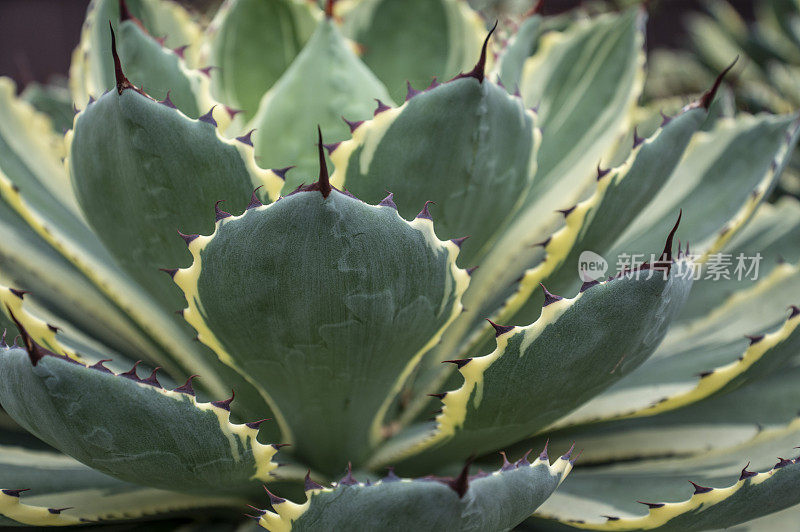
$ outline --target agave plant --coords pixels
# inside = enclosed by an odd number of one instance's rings
[[[740,106],[753,111],[765,110],[777,113],[793,112],[800,106],[800,93],[797,82],[800,71],[800,34],[797,29],[800,18],[800,3],[795,0],[761,0],[755,3],[755,20],[751,25],[725,0],[705,0],[705,13],[693,13],[686,21],[693,52],[659,50],[654,52],[651,78],[645,89],[647,97],[661,100],[692,94],[716,77],[715,72],[729,62],[731,56],[739,56],[742,66],[732,81],[735,96]],[[800,157],[796,154],[781,183],[783,189],[797,196],[800,192]]]
[[[7,525],[74,525],[182,517],[207,526],[237,526],[245,511],[267,530],[508,530],[514,527],[701,530],[746,523],[800,503],[800,464],[789,456],[800,435],[796,413],[800,311],[800,206],[790,199],[762,206],[798,139],[794,115],[716,117],[708,113],[722,78],[647,136],[632,128],[644,76],[643,9],[576,19],[564,31],[544,30],[539,13],[492,29],[461,0],[365,0],[318,5],[304,0],[232,0],[209,23],[164,0],[94,0],[69,72],[76,117],[64,136],[5,79],[0,80],[0,269],[2,310],[20,337],[0,352],[0,524]],[[758,275],[723,275],[722,258],[760,257]],[[578,457],[571,442],[584,449],[580,466],[557,491]]]

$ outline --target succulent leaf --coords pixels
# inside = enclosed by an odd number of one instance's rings
[[[536,50],[543,30],[542,26],[543,18],[537,13],[533,13],[521,22],[518,29],[511,37],[500,53],[494,68],[500,81],[512,93],[519,88],[523,69],[525,62]]]
[[[436,239],[431,220],[422,216],[406,223],[391,205],[370,206],[335,189],[325,196],[318,183],[272,204],[247,210],[242,216],[219,219],[214,235],[195,238],[188,246],[195,260],[190,268],[179,270],[174,279],[190,303],[183,316],[198,332],[199,340],[213,349],[223,362],[235,368],[270,399],[287,441],[302,433],[293,443],[295,453],[324,472],[337,462],[362,460],[365,451],[379,439],[385,408],[422,355],[437,341],[443,328],[461,311],[460,298],[468,282],[467,273],[455,267],[457,245]],[[309,402],[327,407],[308,408]]]
[[[622,166],[608,170],[598,169],[597,187],[591,196],[578,204],[565,217],[565,225],[543,243],[545,256],[537,266],[526,271],[515,292],[507,301],[494,320],[504,323],[521,323],[538,315],[543,294],[530,298],[542,282],[556,292],[573,291],[582,279],[575,274],[581,252],[588,250],[603,256],[671,175],[695,132],[699,129],[707,115],[707,110],[698,106],[673,119],[653,136],[637,146]]]
[[[77,197],[88,223],[123,268],[170,311],[182,307],[180,294],[171,282],[159,269],[187,264],[190,256],[175,230],[188,234],[212,231],[213,219],[208,215],[215,201],[226,200],[225,208],[237,214],[246,210],[254,186],[264,183],[275,193],[282,182],[273,172],[259,170],[252,160],[252,149],[240,142],[222,139],[214,126],[203,120],[190,120],[177,110],[154,101],[132,89],[111,91],[78,115],[70,146],[70,170]]]
[[[357,482],[349,475],[330,488],[315,485],[306,490],[306,500],[302,505],[283,499],[272,499],[272,511],[266,511],[258,521],[262,527],[275,532],[314,530],[337,530],[349,528],[355,523],[367,530],[417,530],[424,531],[451,530],[474,531],[511,529],[529,515],[530,509],[538,507],[556,488],[572,469],[572,463],[566,458],[559,458],[551,465],[547,459],[538,458],[531,463],[525,458],[491,473],[480,473],[473,476],[468,475],[468,466],[455,478],[428,477],[420,479],[401,479],[392,473],[375,483]]]
[[[518,213],[502,232],[473,275],[464,302],[469,311],[448,331],[430,364],[419,372],[435,382],[442,380],[438,361],[458,353],[465,338],[511,294],[507,288],[541,258],[541,248],[534,245],[546,239],[563,217],[553,210],[568,207],[578,201],[586,188],[596,182],[596,166],[626,126],[627,113],[640,93],[643,76],[643,18],[635,9],[619,15],[608,15],[577,23],[564,33],[551,33],[544,37],[535,55],[526,61],[521,88],[526,106],[539,106],[537,125],[543,132],[535,178]]]
[[[747,443],[767,431],[786,428],[798,418],[796,406],[800,400],[800,390],[796,385],[800,369],[792,361],[768,376],[752,381],[729,393],[713,396],[693,404],[654,416],[618,420],[568,429],[552,434],[550,438],[551,446],[567,445],[578,440],[585,451],[581,456],[581,464],[606,463],[610,461],[699,454],[714,449],[726,449]],[[520,442],[514,449],[519,452],[533,445],[542,445],[538,440]]]
[[[117,480],[94,470],[69,457],[50,451],[36,451],[0,444],[0,487],[0,523],[3,527],[24,525],[41,527],[77,525],[89,523],[140,519],[160,514],[187,510],[193,508],[226,507],[239,507],[243,504],[241,500],[228,496],[208,496],[191,495],[143,487]]]
[[[321,14],[315,3],[301,0],[228,0],[220,8],[207,30],[208,55],[210,64],[219,67],[210,72],[215,90],[226,103],[242,110],[247,118],[253,117],[263,96],[283,74],[309,39]]]
[[[92,0],[88,8],[79,44],[73,53],[70,69],[70,86],[75,104],[80,109],[84,109],[91,98],[96,99],[116,85],[113,64],[108,59],[111,55],[111,41],[108,29],[109,21],[116,32],[122,17],[119,0]],[[126,0],[125,4],[130,15],[140,21],[147,33],[155,38],[162,39],[166,48],[179,50],[191,68],[202,66],[196,64],[199,48],[198,44],[201,37],[201,30],[186,10],[177,3],[163,0]]]
[[[492,450],[538,432],[561,416],[577,407],[632,372],[652,354],[687,296],[691,285],[691,271],[685,261],[674,262],[668,275],[662,270],[644,270],[593,285],[569,300],[549,293],[538,321],[525,327],[496,327],[496,348],[490,355],[468,359],[457,368],[464,380],[461,387],[446,394],[442,400],[444,410],[436,417],[436,430],[422,437],[418,445],[404,450],[406,457],[430,448],[429,454],[435,456],[467,456]],[[429,458],[425,455],[410,459],[410,467],[415,467],[415,462],[426,462]],[[537,393],[529,393],[533,382]],[[381,462],[394,459],[383,455]]]
[[[800,280],[800,266],[775,269],[771,276],[750,289],[765,298],[759,300],[766,310],[756,323],[752,307],[744,310],[753,297],[734,297],[687,334],[682,335],[680,330],[671,333],[654,357],[626,379],[597,397],[557,425],[566,425],[619,417],[635,417],[668,411],[729,390],[747,381],[769,373],[795,355],[800,344],[800,315],[792,309],[787,313],[779,300],[796,299],[797,289],[791,290]],[[782,322],[775,324],[766,321],[778,312],[785,314]],[[743,332],[751,333],[750,337],[743,336]]]
[[[260,444],[256,439],[259,423],[231,425],[229,400],[202,404],[196,398],[190,383],[170,391],[159,385],[155,370],[149,378],[137,377],[136,366],[126,373],[114,374],[100,363],[90,367],[52,352],[32,340],[22,328],[25,349],[11,348],[0,354],[0,399],[4,408],[17,422],[42,440],[96,470],[122,480],[148,486],[197,493],[227,493],[245,490],[255,481],[265,482],[272,479],[269,473],[278,466],[272,459],[277,451],[276,446]]]
[[[326,134],[327,139],[333,142],[346,139],[348,128],[342,117],[352,120],[361,120],[372,116],[376,99],[386,105],[394,104],[384,86],[360,60],[340,32],[333,20],[325,18],[319,24],[306,45],[289,68],[262,99],[257,112],[249,127],[256,129],[255,142],[256,155],[262,163],[275,168],[293,165],[297,168],[285,176],[284,193],[289,193],[315,173],[318,159],[315,144],[315,126],[319,125]]]
[[[800,494],[792,488],[796,484],[800,466],[792,459],[775,459],[789,454],[797,440],[799,426],[796,422],[785,429],[765,432],[751,443],[723,452],[711,452],[688,458],[679,458],[657,461],[642,461],[631,464],[606,466],[574,472],[571,477],[540,509],[530,524],[547,528],[552,525],[561,525],[561,529],[615,530],[701,530],[725,528],[786,508],[800,502]]]
[[[399,108],[376,113],[375,118],[358,126],[351,140],[340,144],[331,155],[336,169],[331,180],[338,186],[345,186],[366,201],[379,201],[388,189],[392,192],[403,216],[412,217],[417,206],[429,199],[438,205],[434,211],[438,231],[447,238],[470,237],[462,246],[462,264],[474,265],[484,249],[495,237],[504,220],[511,218],[531,183],[540,135],[534,128],[535,115],[526,110],[519,99],[508,95],[502,87],[485,79],[480,81],[472,76],[453,80],[412,97]],[[436,142],[441,138],[448,138],[447,143]]]
[[[458,0],[357,0],[350,9],[343,9],[341,13],[345,33],[363,48],[362,59],[386,86],[395,101],[401,101],[405,95],[407,82],[416,87],[428,86],[432,77],[447,79],[471,68],[479,54],[485,34],[485,23],[466,3]]]

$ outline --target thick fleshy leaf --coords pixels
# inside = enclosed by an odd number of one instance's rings
[[[210,96],[210,82],[207,75],[199,71],[189,71],[181,55],[182,51],[177,52],[165,47],[155,38],[147,33],[138,20],[126,20],[118,24],[116,44],[122,64],[125,68],[126,75],[135,86],[146,88],[147,94],[156,99],[166,101],[169,105],[173,105],[190,118],[197,119],[216,103]],[[230,120],[230,116],[218,114],[219,120],[224,120],[223,129]],[[110,54],[105,60],[113,64]]]
[[[138,486],[120,481],[93,470],[73,459],[55,452],[37,451],[0,445],[0,511],[0,526],[26,525],[39,527],[76,525],[97,522],[137,520],[153,516],[192,509],[204,509],[226,507],[240,508],[244,501],[230,497],[219,496],[215,497],[182,494]]]
[[[438,360],[460,355],[460,346],[473,328],[480,325],[484,317],[491,316],[509,295],[516,279],[541,259],[541,248],[534,245],[546,239],[561,220],[561,214],[555,211],[575,204],[596,180],[596,167],[626,127],[627,114],[641,90],[643,75],[643,18],[634,10],[620,15],[609,15],[574,23],[565,33],[551,33],[543,37],[536,54],[526,61],[521,89],[527,106],[539,105],[538,124],[543,133],[536,174],[522,207],[485,256],[472,276],[470,289],[465,295],[464,304],[468,310],[445,335],[440,348],[420,374],[441,379]]]
[[[212,231],[213,219],[209,214],[216,200],[225,200],[224,208],[237,214],[244,211],[259,180],[275,193],[281,182],[275,173],[258,169],[252,158],[252,148],[242,142],[221,139],[211,119],[191,120],[173,108],[154,101],[132,88],[110,91],[78,116],[70,145],[69,161],[73,184],[84,215],[96,234],[129,275],[143,286],[169,310],[174,311],[182,306],[181,294],[159,268],[186,265],[190,259],[185,244],[176,234],[177,230],[189,234]]]
[[[392,473],[377,482],[358,483],[350,473],[331,488],[327,488],[309,481],[306,488],[306,502],[300,504],[272,496],[271,501],[273,511],[264,511],[258,522],[262,527],[274,532],[295,531],[361,529],[366,530],[404,530],[427,531],[454,530],[466,531],[509,530],[525,519],[531,510],[542,504],[566,477],[573,466],[568,457],[560,457],[551,466],[545,454],[531,463],[526,455],[516,463],[506,462],[499,471],[468,476],[468,466],[455,478],[427,477],[423,479],[401,479]]]
[[[800,492],[795,489],[800,473],[800,464],[791,459],[775,458],[790,455],[800,433],[800,423],[796,422],[785,429],[763,433],[751,443],[723,452],[711,452],[689,458],[639,462],[586,469],[572,474],[569,480],[540,509],[529,523],[538,530],[559,529],[620,530],[676,530],[687,531],[726,528],[800,503]]]
[[[241,216],[219,219],[213,235],[194,238],[188,246],[195,260],[190,268],[179,270],[174,278],[190,303],[183,316],[198,332],[198,339],[213,349],[223,362],[235,368],[270,398],[274,413],[296,454],[325,473],[345,461],[361,462],[367,449],[381,438],[381,426],[386,408],[422,355],[437,342],[444,327],[461,311],[460,298],[468,282],[468,274],[454,265],[459,248],[453,243],[438,241],[426,209],[410,224],[400,217],[390,199],[375,207],[319,183],[271,204],[249,209]]]
[[[231,425],[229,401],[198,403],[190,383],[170,391],[160,386],[155,371],[147,378],[137,377],[136,366],[126,373],[114,374],[100,363],[88,367],[70,358],[61,356],[34,342],[21,328],[25,348],[6,348],[0,355],[0,402],[15,421],[42,440],[96,470],[128,482],[160,488],[199,493],[223,493],[247,491],[256,483],[271,480],[270,472],[278,466],[272,459],[278,447],[259,443],[256,439],[260,422],[240,425]]]
[[[60,84],[60,79],[52,84],[45,85],[33,82],[26,85],[24,90],[20,96],[34,107],[38,111],[46,115],[51,119],[53,130],[57,133],[63,132],[71,128],[73,120],[74,114],[71,95],[68,89]]]
[[[550,443],[556,447],[577,442],[584,449],[580,463],[607,463],[611,461],[698,454],[714,449],[725,449],[744,444],[763,433],[786,427],[798,417],[797,405],[800,400],[800,388],[796,385],[800,374],[800,368],[793,362],[766,377],[753,381],[727,394],[715,396],[676,410],[649,417],[620,420],[569,429],[551,434]],[[543,443],[543,438],[524,442],[514,447],[518,450]]]
[[[76,215],[77,205],[70,189],[69,181],[61,160],[65,152],[63,138],[52,130],[51,123],[47,117],[35,111],[33,107],[16,96],[16,87],[13,81],[7,78],[0,78],[0,170],[10,178],[21,189],[49,202],[54,216],[61,216],[64,221]]]
[[[311,182],[310,176],[317,172],[318,158],[315,143],[317,126],[322,128],[329,143],[346,139],[348,128],[342,117],[352,120],[362,120],[371,116],[377,99],[385,105],[393,103],[383,85],[358,58],[350,45],[342,35],[333,20],[326,18],[320,22],[311,38],[289,68],[262,99],[257,112],[249,127],[257,130],[254,136],[256,154],[261,164],[277,168],[293,165],[297,168],[287,175],[283,192],[288,193],[304,182]]]
[[[633,417],[656,414],[690,404],[715,394],[726,392],[745,382],[768,374],[797,354],[800,343],[800,310],[793,306],[787,313],[786,306],[797,301],[797,287],[800,282],[800,267],[784,265],[767,278],[746,292],[735,294],[722,306],[688,328],[679,329],[669,334],[653,358],[628,377],[556,425],[560,426],[619,417]],[[769,322],[771,318],[783,318],[780,323]]]
[[[111,56],[111,43],[108,23],[118,32],[121,16],[119,0],[92,0],[88,8],[78,47],[73,52],[70,70],[70,86],[75,104],[79,108],[83,110],[91,98],[98,98],[116,85],[113,62],[109,60]],[[176,50],[185,57],[190,67],[197,67],[196,60],[198,56],[201,33],[200,29],[185,9],[177,3],[163,0],[127,0],[125,3],[129,13],[141,22],[146,32],[156,38],[163,39],[164,46]]]
[[[540,288],[541,282],[556,293],[573,291],[582,281],[579,270],[581,256],[587,251],[603,256],[665,182],[678,164],[690,140],[707,116],[707,110],[700,104],[668,122],[652,137],[639,143],[623,165],[612,170],[598,170],[597,188],[591,196],[565,212],[565,226],[541,243],[545,255],[541,263],[525,272],[513,296],[508,299],[495,319],[502,323],[526,323],[538,316],[544,296]]]
[[[159,350],[135,324],[89,280],[73,265],[38,235],[4,200],[0,200],[0,283],[34,294],[29,297],[59,317],[54,326],[76,328],[120,352],[133,356],[137,353],[153,353]],[[12,324],[9,334],[15,329]]]
[[[520,99],[508,95],[502,87],[485,79],[481,70],[479,78],[469,76],[449,82],[414,96],[397,109],[379,111],[374,119],[357,126],[352,140],[342,143],[331,154],[336,169],[331,181],[347,188],[366,201],[379,201],[388,190],[392,192],[404,217],[412,217],[417,206],[429,200],[437,204],[433,210],[439,232],[446,238],[471,237],[462,243],[462,263],[472,266],[496,234],[503,221],[512,217],[521,197],[529,187],[535,170],[536,149],[541,135],[534,129],[534,114],[524,108]]]
[[[542,17],[537,14],[532,14],[520,23],[518,28],[511,36],[508,42],[501,52],[494,67],[498,78],[510,92],[517,90],[520,84],[523,68],[526,60],[532,55],[539,43],[542,31]]]
[[[303,0],[228,0],[222,5],[208,28],[207,34],[209,63],[216,67],[211,72],[215,90],[221,99],[230,105],[242,110],[248,118],[255,114],[262,97],[287,69],[311,35],[321,12],[314,3]]]
[[[759,115],[754,117],[744,116],[731,120],[720,120],[713,130],[696,136],[681,163],[661,190],[644,209],[627,231],[619,238],[610,255],[616,257],[622,254],[644,254],[656,243],[658,231],[666,230],[670,222],[661,218],[667,213],[673,212],[680,206],[686,215],[682,227],[685,241],[690,241],[693,253],[701,255],[717,252],[750,218],[772,187],[786,163],[798,137],[796,116]]]
[[[532,324],[522,328],[497,326],[497,347],[490,355],[454,361],[464,380],[462,387],[444,394],[442,414],[437,415],[435,431],[422,436],[417,445],[407,447],[400,455],[405,457],[424,452],[422,456],[409,458],[409,468],[430,462],[430,456],[467,456],[492,450],[538,432],[563,415],[579,406],[632,372],[653,353],[688,294],[691,284],[691,265],[682,260],[673,263],[667,276],[668,257],[658,270],[644,270],[585,287],[572,300],[549,294],[539,319]],[[381,463],[390,463],[396,460],[390,452],[376,458]]]
[[[627,128],[626,115],[641,90],[643,57],[642,52],[644,18],[636,9],[623,14],[602,16],[588,21],[577,22],[564,33],[551,33],[544,36],[536,54],[526,61],[521,88],[525,105],[537,106],[543,135],[534,185],[527,197],[523,210],[495,247],[495,251],[481,266],[475,277],[495,277],[493,286],[507,278],[509,282],[516,278],[539,252],[529,246],[546,238],[549,229],[558,219],[555,209],[571,207],[596,177],[596,168],[621,133]]]
[[[447,80],[462,71],[469,70],[477,57],[485,34],[485,26],[478,14],[471,9],[467,3],[457,0],[360,0],[342,12],[344,32],[363,48],[362,59],[386,86],[394,99],[399,102],[405,94],[407,81],[416,87],[425,86],[435,77]]]

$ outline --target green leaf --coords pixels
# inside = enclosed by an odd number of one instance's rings
[[[479,54],[485,31],[484,23],[477,13],[471,9],[467,3],[456,0],[360,0],[341,13],[345,33],[363,47],[363,60],[386,86],[394,100],[401,101],[405,94],[407,81],[416,87],[428,85],[433,77],[448,79],[471,68]]]
[[[525,62],[535,51],[538,46],[542,31],[541,25],[543,20],[539,14],[533,14],[521,22],[518,29],[511,36],[509,41],[500,54],[494,68],[498,77],[509,91],[513,92],[519,87]]]
[[[587,249],[603,257],[655,194],[659,191],[678,164],[685,149],[707,116],[707,110],[697,105],[670,121],[652,137],[639,143],[623,165],[612,170],[598,170],[597,188],[590,197],[579,203],[565,215],[565,225],[542,243],[545,256],[537,266],[525,272],[514,294],[506,302],[494,320],[503,323],[526,323],[538,316],[544,296],[539,288],[541,282],[554,291],[560,293],[572,291],[580,284],[581,278],[577,273],[581,254]]]
[[[7,412],[21,425],[42,440],[96,470],[122,480],[152,487],[210,494],[248,491],[257,482],[268,482],[277,464],[271,460],[277,451],[277,446],[260,444],[256,439],[260,423],[234,425],[229,422],[230,410],[228,401],[198,403],[190,383],[171,391],[162,388],[154,371],[147,379],[136,376],[136,366],[127,373],[114,374],[100,363],[88,367],[70,358],[61,356],[34,342],[24,329],[20,329],[26,349],[10,348],[0,354],[0,401]]]
[[[743,383],[769,373],[795,355],[800,344],[800,313],[795,306],[786,319],[786,300],[796,301],[797,286],[800,281],[800,266],[777,268],[771,276],[752,288],[750,294],[737,294],[694,327],[670,333],[653,358],[624,380],[557,424],[559,426],[613,418],[653,415],[693,403],[712,395],[725,392]],[[776,315],[784,315],[784,321],[778,324],[770,323],[769,318]]]
[[[467,273],[455,267],[457,245],[437,240],[427,210],[410,223],[400,218],[390,199],[374,207],[334,189],[326,197],[314,187],[288,196],[272,204],[249,209],[241,216],[218,220],[214,235],[195,238],[188,246],[195,260],[190,268],[179,270],[174,279],[190,303],[183,316],[198,332],[198,339],[213,349],[223,362],[235,368],[268,397],[287,441],[291,441],[295,454],[325,473],[349,461],[362,462],[365,452],[381,438],[381,425],[386,408],[422,355],[437,342],[444,327],[461,311],[460,298],[468,282]]]
[[[562,216],[555,209],[568,208],[580,199],[585,190],[595,182],[597,166],[626,126],[627,113],[640,93],[643,77],[643,18],[633,10],[620,15],[609,15],[575,23],[563,33],[550,33],[544,36],[535,55],[526,61],[521,88],[525,105],[539,105],[537,125],[543,130],[536,175],[519,211],[480,263],[472,278],[470,289],[465,295],[464,303],[469,311],[447,333],[431,362],[438,367],[438,361],[459,352],[463,341],[485,316],[490,316],[509,294],[514,281],[541,258],[541,248],[534,245],[548,237]],[[420,374],[442,375],[437,369],[427,367]]]
[[[443,411],[437,416],[435,430],[421,438],[417,445],[408,447],[403,453],[412,469],[429,463],[432,457],[457,457],[490,451],[536,433],[634,371],[653,353],[688,294],[691,284],[691,269],[686,261],[673,262],[668,276],[664,270],[670,259],[668,255],[658,270],[643,270],[597,284],[587,285],[572,300],[549,295],[539,319],[532,324],[521,328],[497,326],[497,348],[488,355],[454,362],[464,380],[460,388],[446,393],[442,399]],[[392,463],[397,457],[379,453],[375,463]]]
[[[796,384],[800,374],[800,368],[793,361],[768,376],[751,382],[727,394],[713,396],[682,408],[654,416],[620,420],[568,429],[550,435],[550,443],[556,447],[578,442],[585,450],[581,457],[581,464],[606,463],[613,461],[698,454],[714,449],[727,449],[748,443],[765,431],[769,432],[787,427],[798,417],[796,406],[800,400],[800,389]],[[538,440],[521,442],[514,448],[518,451],[541,444]]]
[[[318,158],[314,141],[316,137],[316,126],[321,126],[329,143],[345,139],[349,130],[341,116],[354,120],[360,120],[371,116],[377,98],[388,106],[393,103],[383,85],[357,57],[332,20],[325,19],[320,22],[311,38],[289,68],[264,97],[250,126],[255,129],[255,150],[260,162],[275,168],[293,165],[297,168],[288,175],[282,191],[286,194],[305,181],[310,182],[309,176],[316,171]]]
[[[543,529],[638,530],[674,530],[687,531],[726,528],[800,503],[800,494],[795,488],[800,472],[800,463],[775,457],[788,455],[797,441],[799,424],[795,422],[785,429],[764,432],[751,443],[723,452],[714,451],[689,458],[679,458],[656,461],[644,461],[578,470],[537,512],[529,522],[538,530]],[[698,483],[694,488],[688,481]]]
[[[336,147],[331,156],[336,169],[332,177],[334,183],[345,186],[365,201],[376,202],[389,190],[395,195],[402,216],[409,218],[424,201],[432,201],[438,230],[447,238],[471,237],[462,244],[462,264],[475,265],[495,236],[503,221],[513,218],[520,200],[530,186],[535,168],[535,158],[540,136],[534,128],[534,114],[524,108],[520,99],[510,96],[500,86],[485,79],[479,78],[468,76],[452,81],[412,97],[399,108],[378,112],[374,119],[357,126],[353,139]]]
[[[680,164],[659,192],[619,239],[610,254],[613,258],[624,254],[644,254],[656,244],[658,232],[666,230],[671,222],[665,216],[681,207],[686,216],[682,227],[685,241],[690,242],[693,253],[699,255],[701,261],[719,250],[750,218],[772,187],[786,163],[798,137],[794,116],[758,115],[719,120],[713,130],[696,136]]]
[[[20,96],[38,111],[46,115],[51,119],[53,130],[58,133],[65,131],[71,128],[73,121],[74,114],[71,96],[68,89],[62,86],[57,82],[49,85],[45,85],[34,82],[26,85],[24,90]]]
[[[252,161],[252,149],[242,141],[223,140],[209,120],[190,120],[175,109],[154,101],[132,89],[108,92],[78,116],[70,146],[70,170],[77,197],[88,223],[123,268],[170,312],[182,307],[181,295],[159,269],[185,265],[189,262],[189,255],[176,230],[189,234],[212,231],[213,219],[210,215],[215,201],[225,200],[224,208],[237,214],[243,212],[250,199],[252,191],[260,179],[275,193],[282,182],[274,173],[258,169]]]
[[[109,21],[116,32],[121,18],[119,0],[92,0],[89,6],[78,46],[73,53],[70,69],[70,86],[75,104],[79,109],[84,109],[91,97],[96,98],[115,86],[114,64],[111,60],[111,43],[109,31]],[[149,35],[164,40],[164,46],[173,49],[178,49],[186,59],[189,66],[195,69],[199,51],[200,29],[185,9],[177,3],[163,0],[127,0],[126,4],[131,15],[140,21]]]
[[[26,525],[38,527],[76,525],[99,521],[117,521],[139,519],[172,512],[223,507],[240,507],[244,502],[235,498],[220,496],[209,497],[171,492],[138,486],[117,480],[96,471],[68,457],[55,452],[37,451],[0,445],[0,507],[0,526]]]
[[[505,464],[503,468],[490,474],[480,473],[474,476],[468,476],[468,465],[457,478],[427,477],[423,479],[401,479],[392,473],[375,483],[357,482],[350,473],[331,488],[326,488],[312,482],[307,483],[305,503],[300,504],[272,496],[271,504],[274,511],[264,511],[259,520],[262,527],[275,532],[350,529],[356,522],[358,528],[366,530],[459,530],[464,531],[509,530],[520,522],[555,490],[571,470],[572,464],[567,456],[559,458],[551,466],[545,454],[530,464],[526,455],[517,462]]]
[[[303,0],[229,0],[222,5],[208,28],[207,35],[210,63],[220,69],[214,69],[211,74],[215,90],[225,102],[242,110],[248,119],[254,115],[262,97],[283,74],[298,54],[311,35],[321,13],[314,3]]]

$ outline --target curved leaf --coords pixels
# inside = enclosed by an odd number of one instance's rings
[[[363,49],[362,59],[367,65],[387,87],[393,99],[400,101],[405,94],[407,82],[414,86],[425,86],[435,77],[448,79],[470,68],[479,54],[485,31],[484,23],[477,13],[471,9],[467,3],[456,0],[359,0],[341,13],[345,33],[359,44]]]
[[[325,192],[316,184],[267,206],[254,206],[240,216],[220,218],[212,235],[193,238],[188,247],[194,258],[193,266],[178,271],[174,279],[190,303],[183,316],[198,332],[198,339],[213,349],[223,362],[235,368],[268,398],[287,440],[296,433],[295,453],[325,473],[336,463],[363,460],[365,451],[381,438],[381,425],[386,408],[422,355],[437,342],[444,327],[461,311],[460,299],[469,277],[455,266],[457,245],[437,240],[427,209],[409,224],[399,216],[390,199],[374,207],[336,190]]]
[[[200,493],[241,492],[253,487],[253,481],[271,481],[270,472],[278,466],[272,459],[277,450],[277,446],[260,444],[256,439],[260,422],[238,425],[229,423],[230,410],[229,401],[200,403],[196,399],[189,380],[186,385],[171,391],[163,389],[154,373],[144,380],[136,375],[136,366],[126,373],[114,374],[100,362],[90,367],[52,352],[35,342],[22,327],[25,349],[9,348],[0,354],[0,401],[7,412],[21,425],[42,440],[98,471],[126,481],[153,487]]]
[[[312,34],[317,19],[321,13],[314,4],[305,0],[227,0],[220,8],[207,30],[208,53],[211,64],[216,67],[211,73],[215,90],[225,102],[242,110],[247,118],[254,116],[262,97],[287,69]]]
[[[423,531],[456,530],[466,531],[509,530],[523,520],[533,508],[538,507],[558,486],[573,468],[568,456],[561,457],[551,466],[545,453],[530,464],[526,455],[514,463],[506,462],[501,470],[490,473],[480,473],[472,477],[468,475],[468,465],[457,478],[402,479],[392,474],[374,483],[360,483],[349,474],[329,489],[308,480],[306,487],[306,502],[300,504],[272,496],[272,511],[263,511],[258,522],[262,527],[274,532],[317,530],[338,530],[351,528],[354,524],[365,530],[414,530]]]
[[[260,162],[275,168],[293,165],[297,168],[287,176],[282,192],[289,193],[316,172],[318,158],[314,143],[317,126],[321,127],[329,141],[337,141],[346,138],[348,127],[342,120],[342,115],[352,120],[360,120],[371,116],[376,99],[389,106],[393,103],[383,85],[359,59],[331,19],[326,18],[319,23],[316,30],[293,63],[263,98],[249,127],[256,129],[255,150]]]

